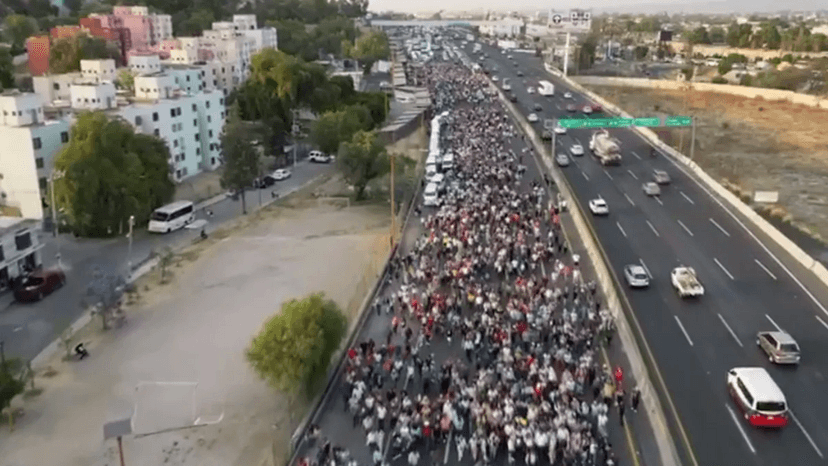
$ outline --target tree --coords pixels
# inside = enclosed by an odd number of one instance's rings
[[[26,39],[38,32],[38,27],[37,23],[33,18],[22,15],[14,14],[6,17],[4,21],[2,30],[4,38],[12,45],[12,55],[17,54],[25,50],[25,45]]]
[[[711,42],[707,29],[704,27],[697,27],[690,35],[690,41],[695,44],[710,44]]]
[[[78,71],[80,70],[80,61],[90,59],[119,59],[120,55],[116,48],[110,47],[104,39],[83,34],[78,34],[74,36],[61,38],[54,41],[50,49],[50,64],[51,72],[55,74],[60,74]]]
[[[9,50],[0,47],[0,91],[15,87],[14,72],[13,60]]]
[[[188,13],[185,19],[179,23],[177,28],[175,29],[177,36],[200,36],[204,30],[209,30],[213,22],[216,20],[213,11],[202,8]]]
[[[373,30],[364,34],[357,38],[353,46],[348,42],[344,42],[344,50],[347,55],[360,61],[363,67],[363,71],[366,75],[370,73],[371,68],[376,61],[388,58],[390,54],[390,50],[387,35],[383,32]]]
[[[304,22],[296,20],[290,19],[288,20],[272,21],[267,21],[266,26],[277,28],[279,49],[290,55],[300,56],[304,58],[304,51],[309,50],[310,42],[310,35],[306,30]],[[314,57],[316,52],[311,49],[311,60]]]
[[[371,180],[388,172],[389,168],[389,160],[384,148],[373,132],[360,131],[355,134],[350,142],[345,142],[340,145],[337,163],[340,167],[346,180],[355,187],[355,196],[357,200],[363,199],[366,186]]]
[[[126,280],[121,274],[107,273],[97,268],[93,271],[92,278],[87,287],[84,303],[85,307],[91,307],[95,309],[95,313],[101,317],[103,330],[109,330],[109,322],[115,310],[120,307],[120,303],[127,286]]]
[[[71,16],[77,16],[84,4],[84,0],[63,0],[63,4],[69,11]]]
[[[578,54],[578,69],[583,70],[590,68],[594,62],[595,58],[595,52],[597,47],[598,39],[594,34],[589,34],[584,40]]]
[[[368,109],[363,106],[357,105],[347,107],[343,110],[323,114],[314,124],[311,130],[311,138],[321,151],[329,154],[336,153],[341,143],[351,140],[358,131],[367,130],[371,125],[371,117]]]
[[[711,28],[709,32],[709,38],[712,43],[716,44],[725,42],[726,34],[725,29],[719,26]]]
[[[119,71],[116,83],[120,88],[128,90],[131,92],[134,92],[134,85],[135,73],[127,69]]]
[[[134,215],[138,225],[147,222],[153,210],[168,202],[174,191],[174,186],[169,177],[169,150],[162,140],[150,135],[136,134],[129,123],[120,119],[109,119],[103,112],[86,112],[80,114],[72,130],[70,141],[55,158],[55,170],[64,174],[55,181],[56,204],[62,210],[76,233],[85,236],[110,236],[123,230],[130,216]]]
[[[259,175],[259,154],[251,142],[253,139],[248,125],[241,120],[239,104],[235,102],[228,112],[228,117],[225,124],[224,132],[221,137],[221,145],[223,150],[224,168],[221,178],[222,187],[237,192],[241,191],[243,213],[247,215],[245,196],[245,190],[251,186]]]
[[[335,302],[325,299],[323,294],[317,293],[300,300],[294,299],[282,304],[281,311],[267,320],[246,351],[246,358],[256,373],[273,387],[290,396],[291,404],[303,394],[309,400],[324,381],[332,356],[339,346],[347,331],[347,320]],[[289,408],[292,420],[293,409]]]
[[[25,381],[21,378],[14,375],[9,361],[5,361],[5,356],[0,364],[0,413],[8,409],[9,426],[11,431],[13,428],[14,417],[10,409],[11,402],[16,396],[24,391],[25,387]]]
[[[646,46],[636,46],[634,50],[634,55],[636,60],[643,60],[647,55],[650,49]]]

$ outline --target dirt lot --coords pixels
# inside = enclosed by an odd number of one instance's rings
[[[690,91],[686,92],[598,86],[589,88],[636,116],[694,115],[697,119],[695,161],[715,178],[723,181],[739,194],[747,194],[755,190],[780,191],[780,204],[773,214],[794,224],[814,237],[828,238],[828,124],[828,111],[781,101],[768,101],[715,93]],[[663,139],[686,154],[690,152],[690,129],[658,131]]]

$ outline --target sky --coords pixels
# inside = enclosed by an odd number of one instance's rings
[[[572,8],[587,8],[599,11],[638,12],[647,13],[655,11],[716,13],[739,12],[749,13],[754,12],[773,12],[781,8],[796,10],[828,9],[828,0],[786,0],[782,3],[778,0],[730,0],[722,1],[700,0],[617,0],[607,1],[585,0],[565,0],[558,2],[544,2],[536,0],[513,0],[506,2],[499,0],[453,0],[449,9],[445,0],[370,0],[369,10],[374,11],[385,11],[390,10],[409,13],[426,12],[435,12],[444,9],[448,11],[478,11],[488,9],[496,11],[517,10],[546,10],[550,8],[561,10]]]

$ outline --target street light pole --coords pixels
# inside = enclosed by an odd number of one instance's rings
[[[390,153],[390,182],[391,188],[390,192],[391,208],[391,220],[390,243],[391,248],[393,248],[395,241],[396,226],[395,205],[395,155]]]
[[[132,273],[132,263],[131,259],[132,257],[133,235],[133,230],[135,218],[132,214],[129,219],[129,231],[128,236],[129,240],[128,243],[128,255],[127,259],[128,271],[128,277],[131,277]]]
[[[691,132],[690,151],[690,155],[691,161],[694,161],[694,157],[695,141],[696,137],[695,136],[696,132],[695,117],[691,115]]]
[[[298,118],[298,110],[295,109],[292,111],[293,115],[292,131],[293,139],[293,161],[292,165],[294,168],[296,164],[297,148],[297,138],[299,131],[299,127],[297,122]]]
[[[49,176],[48,180],[50,185],[51,203],[53,237],[57,239],[59,228],[56,215],[56,205],[55,184],[55,180],[63,177],[63,172],[53,170]],[[56,241],[57,248],[56,259],[58,268],[62,268],[61,257],[62,259],[60,242]]]

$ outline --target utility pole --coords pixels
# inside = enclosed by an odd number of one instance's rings
[[[128,255],[127,259],[128,273],[127,278],[129,279],[132,275],[132,260],[131,262],[132,254],[133,237],[134,229],[134,223],[135,219],[134,215],[130,215],[128,223],[129,227],[128,240],[129,238],[128,245]]]
[[[390,246],[392,249],[395,243],[396,225],[395,202],[395,154],[390,154],[390,183],[391,189],[390,189],[391,211],[390,209],[391,217]]]
[[[53,170],[49,176],[48,181],[50,186],[51,202],[52,225],[53,231],[53,237],[57,239],[59,228],[56,213],[56,203],[55,186],[54,184],[55,180],[63,177],[63,172]],[[58,268],[62,268],[61,257],[61,251],[60,242],[56,241],[57,248],[56,259]]]
[[[298,116],[298,112],[297,108],[292,110],[293,116],[292,130],[293,142],[293,161],[292,165],[294,168],[296,164],[297,148],[297,139],[299,132]]]
[[[563,72],[564,76],[568,76],[568,64],[569,60],[570,48],[571,33],[567,31],[566,36],[566,43],[565,48],[564,61]]]
[[[690,155],[691,161],[694,161],[694,157],[695,141],[696,137],[695,136],[696,130],[695,117],[691,115],[691,132],[690,151]]]

